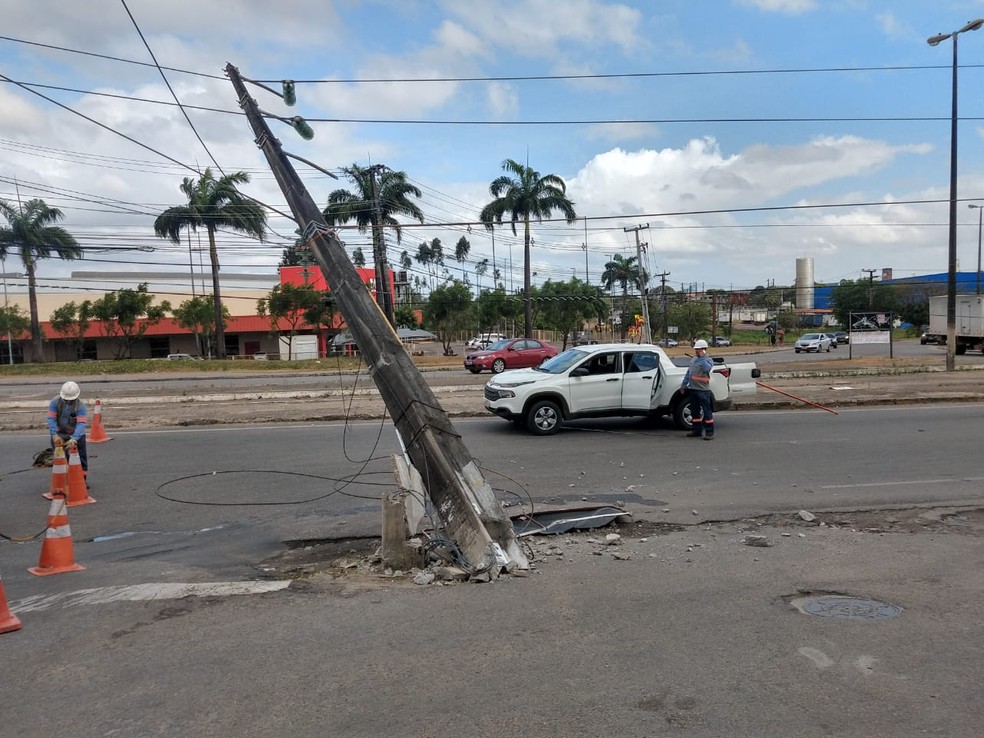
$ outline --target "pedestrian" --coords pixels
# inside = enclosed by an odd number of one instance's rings
[[[778,340],[778,345],[783,348],[784,345],[784,337],[785,333],[783,328],[779,328],[777,332]]]
[[[713,361],[707,354],[708,343],[702,339],[698,339],[693,345],[696,355],[691,361],[682,383],[682,388],[688,396],[692,422],[692,429],[687,436],[694,437],[702,437],[708,441],[712,440],[714,435],[714,422],[712,408],[712,396],[710,386],[710,379],[713,368]]]
[[[51,447],[55,448],[55,441],[60,438],[67,448],[76,448],[83,473],[87,475],[88,465],[86,442],[87,412],[85,403],[80,397],[80,387],[75,381],[67,381],[62,386],[59,393],[50,401],[47,414],[47,424],[51,439]]]

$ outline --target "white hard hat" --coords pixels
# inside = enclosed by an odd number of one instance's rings
[[[707,341],[703,339],[699,339],[694,342],[693,349],[707,349],[708,345]]]
[[[77,399],[80,394],[80,387],[75,381],[68,381],[63,384],[60,391],[61,398],[67,401],[71,401]]]

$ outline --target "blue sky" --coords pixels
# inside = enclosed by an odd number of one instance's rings
[[[557,221],[535,226],[532,268],[537,282],[585,275],[595,282],[613,253],[635,254],[634,236],[624,228],[644,224],[645,264],[652,273],[669,272],[669,284],[735,289],[793,282],[797,257],[813,257],[817,280],[856,279],[867,269],[893,268],[896,276],[946,271],[952,40],[930,48],[925,39],[984,15],[984,2],[920,2],[913,0],[752,0],[617,2],[589,0],[444,1],[201,2],[1,0],[0,73],[185,164],[252,173],[246,192],[282,210],[286,207],[241,115],[188,110],[207,152],[177,108],[134,100],[174,101],[157,68],[92,57],[91,53],[151,63],[128,8],[160,65],[198,73],[164,72],[181,103],[236,113],[239,107],[221,69],[230,61],[248,78],[312,80],[297,84],[298,104],[292,110],[259,88],[253,94],[267,112],[342,122],[312,122],[316,135],[309,143],[273,120],[284,148],[330,169],[377,162],[402,171],[422,190],[427,227],[405,229],[402,245],[389,238],[390,259],[436,236],[449,252],[463,234],[472,242],[466,272],[492,253],[490,236],[481,228],[442,224],[475,221],[504,159],[512,158],[563,178],[580,219],[573,227]],[[42,265],[40,281],[71,288],[71,270],[187,269],[188,252],[153,237],[153,216],[182,199],[178,184],[194,173],[10,83],[0,82],[0,198],[36,197],[64,209],[66,226],[89,251],[86,262]],[[959,198],[984,200],[984,37],[984,32],[960,35]],[[294,225],[275,215],[268,244],[225,235],[219,249],[224,271],[272,272]],[[521,285],[521,240],[496,232],[496,262],[507,285]],[[958,205],[960,268],[976,269],[978,211]],[[340,183],[301,165],[299,171],[319,206]],[[342,237],[350,248],[368,243],[365,236],[348,230]],[[116,250],[120,247],[154,247],[154,252]],[[89,52],[86,56],[37,44]]]

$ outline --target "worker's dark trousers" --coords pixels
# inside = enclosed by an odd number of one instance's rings
[[[710,390],[703,390],[687,389],[693,426],[692,433],[696,435],[704,435],[711,437],[714,433],[714,422],[712,408],[712,394]]]

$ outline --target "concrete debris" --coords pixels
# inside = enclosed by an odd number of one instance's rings
[[[447,566],[441,566],[432,568],[435,578],[445,581],[466,581],[469,577],[467,572],[457,567]],[[525,576],[525,571],[516,568],[510,573],[514,575]]]
[[[616,533],[607,534],[605,540],[608,545],[614,545],[619,543],[621,539],[620,535]]]
[[[798,515],[801,519],[807,522],[812,522],[816,520],[816,516],[808,511],[804,510],[800,510]]]
[[[692,514],[695,516],[699,515],[698,511],[696,510],[692,510]]]
[[[741,541],[744,545],[756,547],[770,547],[773,545],[766,535],[748,535]]]
[[[413,576],[413,582],[418,585],[424,585],[431,584],[436,578],[433,572],[424,570],[419,572]]]
[[[612,557],[616,560],[630,560],[632,555],[625,553],[620,553],[616,552],[612,553]]]

